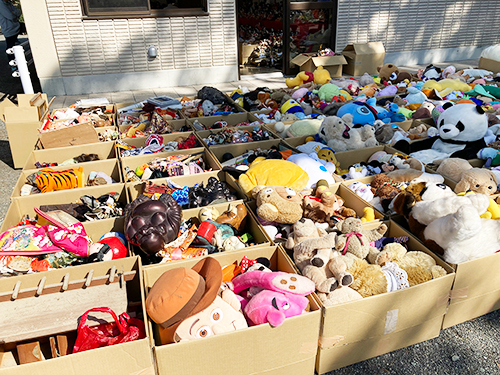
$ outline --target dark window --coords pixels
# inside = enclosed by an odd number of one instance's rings
[[[107,18],[142,17],[182,16],[207,15],[207,0],[81,0],[83,12],[85,17],[96,18]]]

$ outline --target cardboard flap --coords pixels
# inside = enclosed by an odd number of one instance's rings
[[[385,49],[382,42],[370,42],[366,43],[356,43],[352,44],[352,49],[356,55],[376,54],[377,53],[385,53]],[[346,51],[350,51],[350,48],[349,50]]]
[[[299,54],[290,61],[292,63],[296,65],[301,66],[311,59],[311,56],[310,56],[303,54]]]
[[[315,65],[319,66],[343,65],[348,63],[343,55],[337,55],[335,56],[323,56],[313,57],[312,59]]]

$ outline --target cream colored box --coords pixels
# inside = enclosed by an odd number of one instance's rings
[[[211,149],[216,148],[225,148],[234,144],[249,144],[247,147],[250,149],[258,147],[253,145],[253,144],[261,141],[240,142],[236,143],[212,144],[209,145],[206,140],[210,135],[215,134],[223,133],[228,128],[219,129],[198,131],[196,133],[199,138],[202,142],[203,146]],[[232,131],[237,129],[243,132],[252,132],[255,126],[240,126],[242,127],[233,128]],[[268,131],[269,141],[278,137],[272,132],[271,132],[266,128],[262,126],[259,126],[259,130],[262,129],[262,131]]]
[[[185,150],[181,150],[169,152],[163,152],[152,154],[133,156],[120,159],[121,161],[123,176],[125,181],[128,182],[126,167],[134,172],[136,168],[146,164],[156,158],[160,158],[167,157],[171,155],[201,155],[205,162],[205,167],[208,171],[203,173],[208,173],[215,176],[221,169],[214,156],[207,149],[200,147]],[[174,179],[179,176],[169,177],[169,178]]]
[[[239,124],[243,122],[247,122],[251,123],[256,121],[261,122],[256,116],[251,113],[247,112],[240,113],[234,113],[226,115],[221,115],[201,117],[191,118],[187,119],[188,124],[192,127],[194,131],[198,130],[193,127],[193,122],[197,121],[206,126],[209,127],[213,126],[214,123],[220,121],[224,121],[228,123],[228,127],[234,127]]]
[[[181,128],[185,126],[189,127],[188,122],[184,119],[179,119],[175,120],[168,120],[167,122],[173,129],[173,133],[168,133],[171,134],[179,133]],[[126,139],[130,139],[127,135],[127,130],[129,130],[132,125],[130,124],[119,124],[119,130],[122,135],[125,135],[121,138]],[[131,117],[134,114],[130,114]],[[169,135],[167,134],[161,134],[164,135]]]
[[[406,155],[392,147],[388,146],[377,146],[373,147],[369,147],[361,149],[341,152],[334,153],[342,169],[347,169],[353,164],[361,162],[367,162],[370,157],[376,152],[380,151],[384,151],[390,154],[395,154]]]
[[[67,160],[74,158],[83,154],[98,154],[99,160],[114,159],[116,160],[114,144],[113,142],[100,142],[86,145],[64,147],[42,150],[33,150],[27,159],[23,169],[36,169],[35,162],[40,162],[53,163],[51,162],[61,163]]]
[[[386,222],[389,228],[385,236],[408,236],[409,240],[407,244],[410,250],[417,250],[425,252],[432,256],[448,273],[447,275],[409,288],[365,298],[355,301],[327,307],[323,307],[324,312],[322,330],[320,337],[316,368],[317,372],[321,374],[420,342],[433,338],[439,335],[448,304],[448,298],[455,276],[451,267],[427,249],[413,236],[393,221]],[[375,229],[380,222],[364,223],[364,229]]]
[[[109,176],[117,183],[123,183],[123,179],[119,163],[117,159],[108,159],[110,160],[105,160],[89,162],[78,164],[51,167],[49,168],[55,171],[61,171],[71,169],[77,169],[81,167],[83,170],[83,186],[88,188],[87,183],[91,172],[102,172]],[[27,196],[21,196],[20,193],[22,186],[27,183],[27,177],[32,174],[40,170],[41,169],[33,169],[29,170],[23,170],[20,175],[10,198],[17,197],[25,198]],[[42,194],[52,194],[53,192],[41,193]]]
[[[247,200],[248,198],[241,189],[234,179],[227,179],[227,174],[222,171],[217,171],[215,176],[214,173],[204,173],[197,175],[190,175],[175,177],[174,182],[179,185],[192,187],[196,184],[202,184],[206,186],[210,178],[215,178],[226,183],[232,192],[234,192],[238,199]],[[137,196],[143,193],[146,181],[141,181],[139,182],[127,182],[126,184],[130,200],[131,201],[135,200]],[[150,181],[156,184],[165,184],[169,178],[162,178],[158,179],[151,179]]]
[[[52,205],[72,203],[81,203],[80,197],[87,194],[91,195],[97,198],[102,195],[114,192],[118,193],[118,200],[124,208],[128,202],[125,184],[121,183],[105,185],[77,189],[74,189],[30,196],[13,198],[10,205],[1,227],[0,232],[4,231],[8,228],[17,224],[21,219],[23,215],[35,216],[34,207],[39,207],[42,205]],[[98,222],[105,226],[106,221],[113,221],[113,218],[99,220]]]
[[[53,335],[50,330],[58,327],[56,322],[69,322],[65,328],[75,332],[78,322],[77,318],[89,308],[106,304],[106,290],[127,290],[124,306],[130,306],[141,315],[145,317],[143,278],[139,257],[132,257],[106,262],[100,262],[50,271],[1,279],[0,284],[0,305],[6,304],[10,307],[2,309],[3,313],[14,305],[27,306],[32,301],[40,305],[44,299],[50,299],[53,295],[59,298],[50,309],[42,312],[35,309],[32,315],[35,320],[38,315],[38,322],[32,321],[33,330],[27,338],[28,342],[39,341],[44,355],[47,359],[37,362],[0,369],[1,375],[23,375],[61,373],[69,373],[76,375],[96,374],[101,375],[116,375],[131,374],[151,375],[155,374],[149,337],[127,343],[51,358],[48,337],[39,337],[48,334]],[[16,342],[7,345],[8,338],[2,337],[4,344],[0,348],[0,352],[16,352]],[[30,317],[29,310],[21,315],[20,325],[24,325]],[[97,318],[109,320],[110,316],[99,314]],[[37,291],[42,294],[35,298]],[[84,287],[86,282],[90,283],[88,287]],[[115,311],[118,315],[124,311]],[[77,298],[68,296],[75,294]],[[3,314],[0,318],[0,326],[2,320]],[[75,303],[76,299],[82,303]],[[88,301],[86,305],[81,301]]]
[[[273,375],[299,375],[314,374],[314,367],[321,316],[321,312],[314,297],[310,296],[310,312],[286,319],[282,325],[274,328],[267,324],[255,326],[237,331],[198,340],[166,345],[159,345],[152,339],[153,349],[159,375],[190,374],[225,374],[254,375],[258,374]],[[292,263],[281,248],[271,247],[260,248],[250,248],[244,252],[229,252],[213,255],[222,266],[241,261],[243,254],[250,259],[265,257],[271,259],[271,269],[295,273]],[[148,268],[144,270],[146,296],[153,284],[166,270],[179,267],[192,267],[200,259],[191,259]],[[148,318],[149,337],[154,338],[155,325]]]

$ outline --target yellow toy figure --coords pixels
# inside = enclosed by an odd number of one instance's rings
[[[479,216],[482,218],[487,219],[492,219],[496,220],[500,219],[500,207],[494,200],[490,198],[489,200],[490,202],[486,212]]]
[[[360,219],[363,223],[366,222],[375,220],[375,216],[374,209],[370,207],[365,207],[363,210],[364,215]]]
[[[303,71],[301,71],[293,78],[287,78],[285,81],[287,87],[292,88],[296,87],[308,82],[312,81],[312,73]]]
[[[313,72],[314,76],[314,83],[323,85],[330,82],[331,81],[331,77],[327,69],[326,71],[322,66],[320,66]]]

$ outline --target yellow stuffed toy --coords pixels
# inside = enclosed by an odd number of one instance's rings
[[[360,219],[362,223],[375,220],[375,213],[373,208],[369,207],[365,207],[363,210],[364,215]]]
[[[487,209],[480,217],[486,219],[492,219],[496,220],[500,219],[500,205],[496,203],[493,199],[489,198],[490,203]]]
[[[287,87],[292,88],[299,86],[309,81],[310,79],[309,75],[304,71],[302,71],[297,74],[295,78],[287,78],[285,81]]]
[[[314,83],[323,85],[330,82],[331,81],[331,77],[327,69],[326,71],[322,66],[320,66],[313,72],[314,76]]]
[[[260,160],[258,157],[254,162],[250,164],[250,168],[243,174],[239,176],[238,182],[244,193],[251,197],[251,192],[254,187],[258,185],[273,185],[289,187],[296,191],[302,191],[307,185],[309,178],[308,174],[301,168],[297,165],[289,161],[278,159],[270,159]]]

